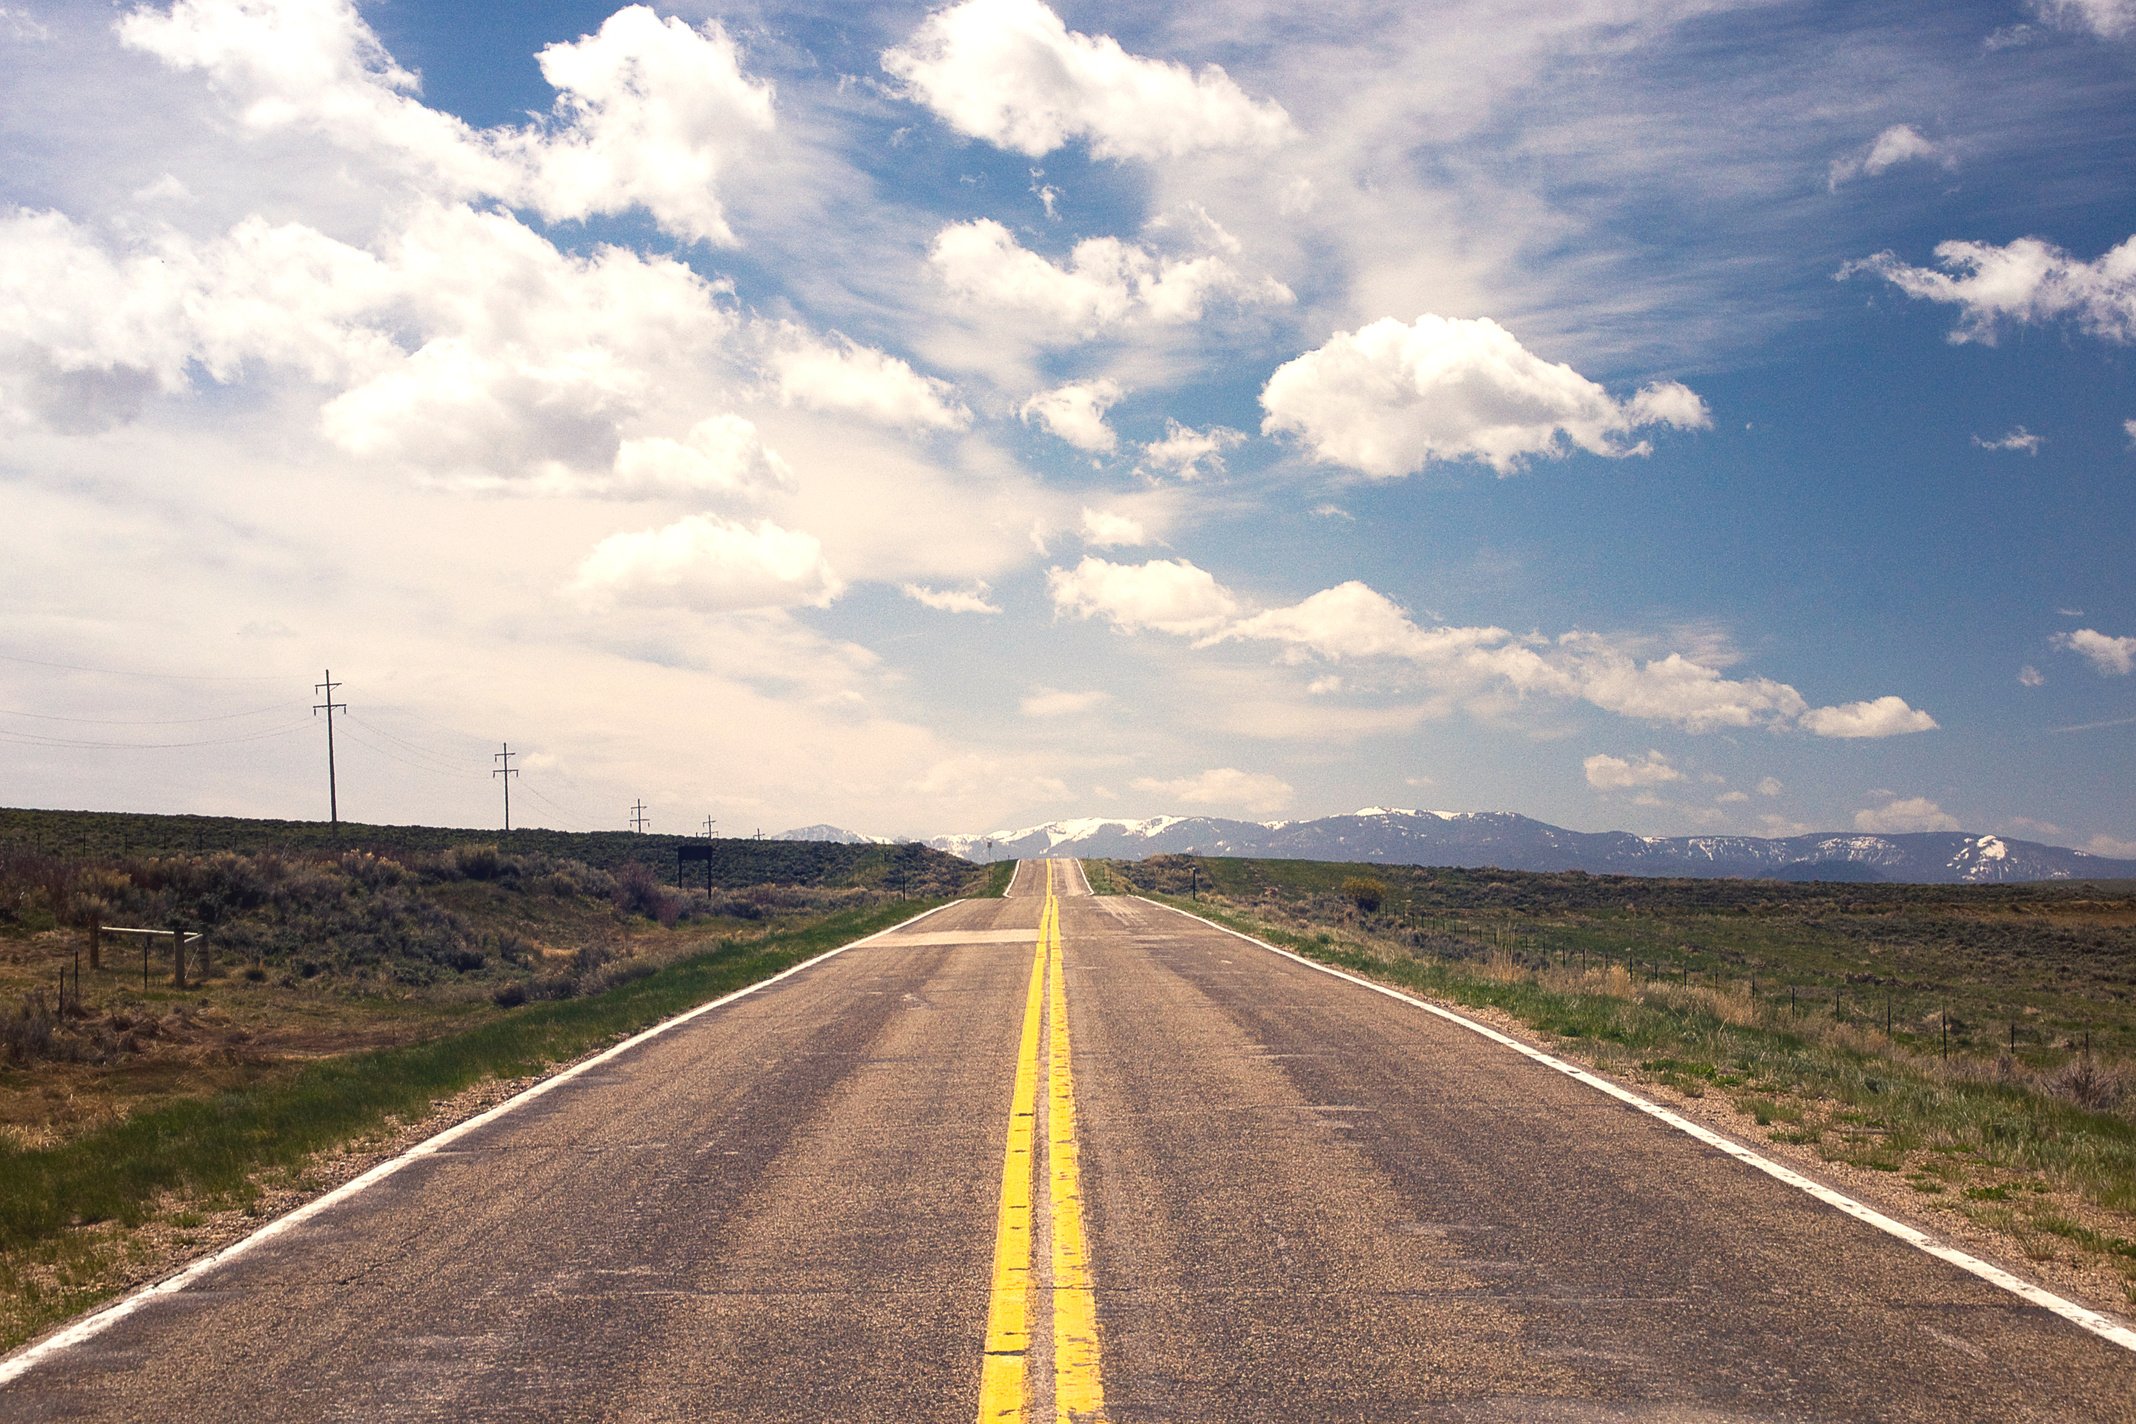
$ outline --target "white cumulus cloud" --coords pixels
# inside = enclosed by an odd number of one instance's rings
[[[1623,402],[1569,366],[1538,358],[1496,321],[1426,315],[1409,324],[1388,317],[1334,338],[1278,368],[1263,389],[1264,433],[1297,435],[1317,460],[1347,466],[1379,479],[1418,472],[1431,461],[1478,460],[1507,475],[1533,457],[1557,457],[1573,446],[1609,457],[1648,453],[1647,443],[1626,443],[1634,429],[1657,425],[1703,429],[1711,420],[1703,400],[1677,382],[1655,383]]]
[[[1643,759],[1628,759],[1606,754],[1588,756],[1583,763],[1586,780],[1593,789],[1610,791],[1653,786],[1683,780],[1682,774],[1659,750],[1650,750]]]
[[[1085,544],[1095,547],[1132,547],[1147,544],[1150,540],[1141,522],[1129,516],[1085,506],[1081,512],[1081,536]]]
[[[1193,71],[1185,65],[1129,54],[1109,36],[1074,33],[1041,0],[966,0],[931,14],[905,43],[882,55],[883,68],[902,82],[906,96],[930,109],[958,132],[1036,158],[1080,138],[1097,158],[1160,159],[1206,150],[1272,145],[1292,135],[1292,125],[1280,105],[1250,98],[1216,65]]]
[[[1840,739],[1873,739],[1936,730],[1939,724],[1928,713],[1911,707],[1900,697],[1889,695],[1872,699],[1810,710],[1801,715],[1801,726],[1815,735]]]
[[[596,545],[580,567],[572,590],[590,605],[620,603],[713,612],[828,605],[844,586],[825,561],[819,540],[804,532],[785,529],[765,519],[748,526],[716,515],[695,514],[658,529],[613,534]]]
[[[1260,305],[1290,303],[1294,294],[1273,278],[1249,278],[1219,254],[1171,256],[1111,236],[1090,238],[1077,243],[1062,266],[1024,247],[1004,225],[992,219],[979,219],[943,227],[931,245],[929,261],[951,293],[974,306],[1028,317],[1059,338],[1087,337],[1106,329],[1135,323],[1180,324],[1199,320],[1212,304]]]
[[[1034,422],[1075,448],[1094,454],[1110,453],[1118,448],[1118,436],[1105,421],[1105,412],[1125,394],[1118,382],[1103,378],[1070,382],[1031,397],[1019,409],[1020,418],[1028,424]]]
[[[1182,635],[1204,634],[1221,626],[1237,612],[1237,599],[1207,572],[1186,560],[1156,560],[1137,565],[1119,564],[1088,555],[1074,569],[1054,568],[1048,574],[1048,588],[1058,613],[1083,618],[1102,617],[1124,632],[1149,629]]]
[[[823,412],[854,415],[894,429],[963,430],[971,424],[971,412],[957,400],[949,382],[919,373],[907,361],[836,335],[822,339],[789,322],[779,325],[765,361],[781,402]]]
[[[908,597],[935,611],[955,613],[998,614],[1003,610],[989,598],[989,585],[982,580],[961,588],[939,588],[913,583],[904,584],[901,591]]]
[[[1893,696],[1834,708],[1812,708],[1793,686],[1769,678],[1731,676],[1715,662],[1679,651],[1647,656],[1606,636],[1576,631],[1548,638],[1487,626],[1419,627],[1402,607],[1362,582],[1349,581],[1286,607],[1272,608],[1221,624],[1201,637],[1203,647],[1234,640],[1274,641],[1291,657],[1315,656],[1331,660],[1385,658],[1416,664],[1435,685],[1452,694],[1534,696],[1577,700],[1618,715],[1679,726],[1694,733],[1736,728],[1797,726],[1816,735],[1834,737],[1884,736],[1935,728],[1935,720]]]
[[[1131,784],[1137,790],[1166,797],[1176,804],[1239,811],[1252,815],[1269,815],[1286,807],[1294,792],[1290,784],[1272,774],[1241,771],[1234,768],[1219,768],[1180,778],[1138,778]]]
[[[1931,831],[1955,831],[1961,829],[1960,823],[1932,800],[1919,796],[1891,799],[1883,804],[1858,811],[1853,818],[1856,830],[1880,834]]]
[[[792,470],[776,452],[766,447],[753,423],[733,414],[720,414],[699,422],[680,440],[658,436],[631,438],[618,446],[608,492],[644,496],[706,494],[749,496],[793,485]]]
[[[180,0],[169,9],[137,8],[119,21],[122,40],[176,68],[197,71],[238,106],[243,123],[257,131],[304,129],[399,172],[435,198],[493,198],[534,208],[549,220],[569,220],[642,208],[678,237],[724,244],[735,241],[716,190],[721,173],[774,122],[771,88],[743,74],[736,45],[715,21],[696,28],[637,4],[617,10],[594,35],[548,47],[537,57],[544,77],[559,94],[553,111],[544,121],[483,131],[419,101],[417,78],[395,61],[349,0]]]
[[[1967,240],[1947,240],[1933,250],[1940,269],[1908,265],[1887,251],[1842,267],[1840,277],[1864,273],[1884,278],[1909,296],[1956,306],[1960,313],[1950,339],[1992,344],[2005,326],[2037,325],[2066,318],[2091,335],[2122,345],[2136,339],[2136,237],[2130,238],[2093,261],[2085,261],[2042,239],[2026,236],[2003,245]]]
[[[1241,432],[1221,425],[1198,431],[1167,418],[1166,433],[1161,439],[1144,444],[1138,468],[1141,472],[1164,474],[1186,481],[1222,474],[1225,468],[1224,452],[1244,442],[1246,436]]]
[[[2054,636],[2055,645],[2083,656],[2102,675],[2128,675],[2136,670],[2136,637],[2115,636],[2087,628]]]

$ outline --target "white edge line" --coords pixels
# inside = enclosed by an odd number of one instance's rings
[[[1199,916],[1137,895],[1132,898],[1196,921],[1295,962],[1413,1006],[1466,1029],[1612,1097],[1927,1254],[1950,1263],[2038,1307],[2043,1308],[2124,1349],[2136,1351],[2136,1329],[2025,1280],[1993,1264],[1882,1213],[1856,1199],[1816,1181],[1771,1158],[1602,1077],[1447,1008],[1322,963]]]
[[[289,1231],[573,1079],[707,1013],[801,973],[848,950],[864,946],[964,901],[953,900],[876,932],[807,959],[772,976],[677,1014],[545,1079],[477,1115],[445,1129],[307,1203],[292,1210],[236,1242],[77,1321],[54,1334],[22,1348],[0,1362],[0,1387],[8,1384],[51,1357],[90,1340],[153,1301],[181,1291],[232,1260]]]

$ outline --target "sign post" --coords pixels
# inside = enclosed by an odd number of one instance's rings
[[[704,867],[705,890],[709,894],[712,889],[712,878],[713,846],[709,843],[685,843],[677,844],[677,876],[678,888],[682,887],[684,876],[683,866],[691,862],[701,862]]]

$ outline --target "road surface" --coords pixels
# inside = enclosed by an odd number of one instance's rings
[[[1007,899],[961,903],[732,1002],[594,1068],[0,1385],[0,1419],[885,1421],[1090,1418],[1155,1421],[2098,1420],[2136,1419],[2136,1355],[1908,1246],[1589,1088],[1445,1021],[1136,899],[1092,898],[1075,864],[1025,862]]]

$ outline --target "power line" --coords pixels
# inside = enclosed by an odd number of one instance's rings
[[[81,725],[108,726],[176,726],[235,720],[262,715],[272,712],[293,710],[295,704],[283,702],[246,711],[191,718],[157,719],[109,719],[72,717],[0,708],[0,716],[18,717],[35,720]]]
[[[340,733],[341,738],[378,755],[435,776],[471,778],[478,773],[467,767],[447,768],[417,760],[400,754],[388,747],[374,743],[344,727]],[[344,715],[343,721],[353,720]]]
[[[224,682],[280,682],[280,676],[178,674],[145,672],[71,664],[0,653],[0,660],[25,665],[111,676],[131,677],[149,680]]]
[[[393,734],[364,719],[355,718],[352,713],[344,712],[342,721],[354,723],[381,738],[394,744],[428,764],[426,768],[456,775],[474,775],[471,764],[448,753],[438,753]],[[385,751],[374,746],[373,750]]]
[[[40,734],[0,729],[0,740],[19,745],[61,748],[104,750],[147,750],[180,749],[235,745],[286,736],[311,724],[307,722],[233,737],[177,742],[153,743],[96,741],[51,737]]]
[[[570,829],[582,832],[591,833],[596,830],[590,820],[549,798],[533,785],[523,783],[522,791],[535,797],[553,810],[557,811],[571,824]]]

